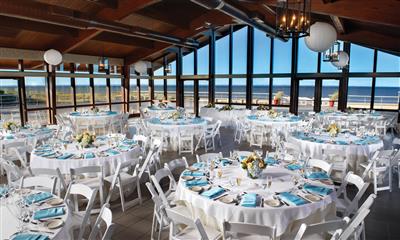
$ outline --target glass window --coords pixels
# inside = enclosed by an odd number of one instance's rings
[[[246,103],[246,79],[244,78],[235,78],[233,79],[232,80],[232,102],[233,104],[237,103],[244,104]]]
[[[228,35],[216,41],[216,74],[228,74],[229,72],[229,33]]]
[[[90,83],[89,78],[76,78],[76,93],[77,105],[80,104],[80,105],[85,104],[90,104],[91,94],[90,87]]]
[[[175,76],[176,74],[176,61],[174,61],[170,63],[170,68],[171,66],[170,70],[171,69],[170,73],[167,73],[167,75]]]
[[[322,103],[321,110],[323,111],[328,109],[332,109],[337,110],[338,106],[339,82],[339,80],[324,79],[322,82],[322,94],[321,105]]]
[[[351,44],[350,55],[350,72],[372,72],[373,70],[373,66],[374,50],[369,48],[363,47],[355,44]]]
[[[167,82],[167,96],[169,101],[176,101],[176,80],[174,79],[168,79]]]
[[[12,120],[19,122],[20,122],[19,104],[18,85],[18,81],[14,79],[0,79],[0,119],[5,121]]]
[[[208,103],[208,81],[206,80],[199,80],[199,108],[206,106]]]
[[[348,87],[347,107],[356,108],[370,108],[371,93],[372,85],[372,78],[349,78]]]
[[[286,42],[276,39],[274,39],[273,64],[273,72],[276,73],[290,73],[291,71],[291,58],[292,40],[290,39]]]
[[[267,37],[265,33],[255,28],[254,33],[254,60],[253,73],[257,74],[260,73],[270,73],[270,54],[271,38]]]
[[[192,52],[184,56],[183,57],[183,66],[182,64],[183,71],[183,75],[193,75],[194,73],[194,53]]]
[[[146,100],[150,100],[149,84],[149,80],[147,79],[140,79],[140,89],[141,99],[140,99],[141,101]]]
[[[253,103],[256,104],[260,104],[265,105],[269,104],[269,78],[253,78]]]
[[[314,101],[315,81],[314,79],[312,80],[300,80],[299,83],[299,90],[298,107],[298,111],[300,112],[309,111],[313,111],[314,107]]]
[[[245,27],[233,33],[233,74],[245,74],[247,71],[247,33],[248,29],[249,28]]]
[[[133,78],[132,77],[131,75],[130,84],[130,101],[138,101],[139,99],[138,94],[138,90],[137,79]]]
[[[95,102],[96,104],[101,103],[107,103],[108,101],[107,96],[106,79],[107,78],[94,78],[95,94]]]
[[[331,62],[324,62],[321,56],[321,72],[325,73],[328,72],[340,72],[343,70],[336,68],[338,67],[333,66]]]
[[[400,72],[400,57],[387,53],[379,51],[378,50],[377,63],[377,72]]]
[[[164,74],[164,69],[162,65],[161,67],[160,67],[154,71],[154,76],[163,76]]]
[[[194,81],[184,81],[184,107],[187,112],[194,112]]]
[[[26,77],[25,80],[26,89],[27,105],[28,109],[30,108],[34,108],[47,107],[47,83],[46,78],[42,77]]]
[[[215,99],[216,103],[228,103],[229,91],[229,79],[227,78],[219,78],[215,79]],[[208,90],[207,88],[207,92],[208,94]]]
[[[205,46],[199,49],[198,50],[198,74],[209,74],[209,47],[210,46],[206,45]]]
[[[71,80],[70,78],[58,77],[56,79],[56,102],[57,106],[69,106],[73,105],[73,99],[71,87]],[[57,113],[59,112],[57,109]]]
[[[157,100],[163,100],[164,98],[164,80],[154,80],[154,98]]]
[[[375,91],[374,108],[379,109],[384,109],[397,110],[399,105],[400,97],[400,77],[396,78],[376,78]]]
[[[274,78],[273,81],[272,89],[273,94],[273,98],[274,100],[275,95],[278,93],[282,95],[280,101],[273,100],[273,104],[274,105],[289,105],[290,103],[290,93],[291,79],[289,78]]]
[[[299,44],[298,49],[298,70],[296,70],[300,73],[313,73],[317,72],[318,54],[319,53],[310,50],[306,45],[303,39],[299,39],[298,44]]]
[[[117,78],[112,78],[110,79],[111,93],[111,102],[113,103],[117,102],[121,102],[123,101],[121,87],[121,79]]]

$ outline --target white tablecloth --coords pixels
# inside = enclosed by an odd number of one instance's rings
[[[118,124],[122,121],[122,117],[123,113],[121,113],[110,111],[104,111],[106,112],[90,113],[81,113],[77,112],[71,113],[67,116],[70,118],[72,124],[75,129],[80,129],[80,126],[105,126],[108,124]]]
[[[7,145],[10,144],[17,142],[26,141],[28,146],[28,150],[32,149],[34,144],[38,141],[42,141],[48,139],[52,137],[54,133],[54,130],[47,128],[42,128],[38,129],[32,128],[23,128],[16,131],[18,132],[12,133],[8,133],[4,132],[0,133],[0,147],[5,146],[7,149]]]
[[[335,207],[333,200],[335,197],[335,191],[318,202],[314,202],[299,206],[292,206],[270,207],[266,205],[262,207],[251,208],[233,204],[226,204],[217,200],[212,200],[204,197],[186,187],[184,181],[181,179],[178,184],[176,194],[176,199],[182,201],[191,208],[195,216],[201,218],[206,224],[213,225],[220,228],[223,221],[243,222],[271,226],[276,226],[278,236],[296,231],[302,221],[317,222],[323,220],[327,215],[331,215],[335,213]],[[223,167],[223,174],[221,178],[215,177],[214,179],[213,186],[221,186],[225,188],[230,189],[229,194],[235,195],[242,192],[253,193],[257,193],[265,199],[271,199],[274,192],[282,192],[290,190],[295,185],[292,181],[292,176],[298,174],[281,167],[268,167],[263,171],[263,175],[272,176],[273,182],[270,190],[262,190],[260,183],[260,179],[254,180],[247,177],[246,172],[237,166],[231,166]],[[232,187],[230,180],[238,177],[242,178],[241,185]]]
[[[176,111],[177,110],[173,107],[168,107],[162,108],[155,106],[150,106],[148,107],[142,108],[142,112],[146,115],[143,117],[149,118],[160,117],[161,115],[170,114]]]
[[[361,113],[357,112],[353,113],[335,112],[331,112],[327,113],[323,112],[316,115],[320,118],[325,120],[334,121],[352,121],[367,122],[385,120],[384,116],[378,113]]]
[[[302,152],[312,157],[312,158],[323,159],[322,152],[323,149],[336,149],[341,151],[345,153],[349,166],[349,170],[354,172],[360,174],[359,164],[368,160],[369,157],[375,152],[383,147],[383,142],[384,141],[380,140],[374,143],[364,145],[360,145],[352,144],[344,145],[333,143],[320,143],[307,140],[303,140],[295,137],[293,135],[288,137],[288,141],[297,145],[301,148]],[[350,140],[354,142],[359,138],[351,134],[348,139],[343,134],[339,134],[338,137],[334,138],[335,140],[342,141],[346,141]],[[326,135],[324,136],[318,136],[319,139],[331,139]]]
[[[265,126],[270,128],[274,130],[278,130],[286,134],[291,127],[295,127],[299,125],[301,123],[301,119],[299,117],[295,116],[288,117],[279,116],[275,118],[272,118],[268,116],[262,116],[250,115],[245,118],[245,120],[251,124],[265,125]]]
[[[4,199],[0,200],[0,239],[10,239],[11,236],[18,231],[19,220],[18,219],[18,209],[19,207],[15,204],[17,200],[16,195],[7,197],[11,199]],[[64,225],[58,229],[54,230],[54,234],[50,234],[42,233],[45,235],[49,235],[50,239],[59,240],[70,239],[68,229],[70,224],[70,220],[69,211],[67,207],[63,207],[67,213],[59,217],[64,221]],[[51,231],[43,226],[38,227],[38,225],[31,224],[27,223],[27,228],[30,229],[41,229],[47,231]],[[51,207],[47,204],[44,204],[39,207],[42,208]],[[29,194],[35,193],[35,191],[31,191]],[[34,234],[40,234],[35,232],[36,233],[31,232]],[[58,196],[54,196],[55,198]]]
[[[214,119],[212,120],[221,120],[222,122],[221,126],[226,127],[235,127],[235,124],[234,119],[238,117],[242,117],[247,115],[251,113],[251,110],[246,109],[242,109],[226,110],[220,111],[219,109],[213,108],[208,108],[204,107],[200,109],[200,111],[199,115],[202,117],[210,117]]]

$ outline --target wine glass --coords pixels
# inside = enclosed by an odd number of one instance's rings
[[[236,180],[236,185],[238,186],[242,185],[241,184],[242,179],[239,177],[237,177]]]

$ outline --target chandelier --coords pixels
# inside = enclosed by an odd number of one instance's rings
[[[171,64],[167,64],[165,67],[165,72],[168,74],[172,72],[172,68]]]
[[[99,65],[99,70],[103,70],[108,69],[109,61],[110,60],[106,57],[100,57],[99,60],[98,67]]]
[[[336,40],[329,49],[324,52],[323,57],[323,61],[326,62],[338,62],[339,60],[340,43],[337,41]]]
[[[311,0],[277,0],[276,15],[276,34],[284,38],[298,38],[310,35],[309,34],[310,24]]]

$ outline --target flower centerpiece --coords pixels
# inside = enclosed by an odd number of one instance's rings
[[[11,121],[6,121],[8,122],[4,122],[3,125],[3,129],[9,131],[13,131],[17,128],[17,124],[16,123]]]
[[[254,153],[253,153],[241,162],[241,167],[247,171],[248,178],[249,177],[253,179],[257,179],[260,175],[262,171],[262,170],[266,168],[266,164],[265,163],[261,157]]]
[[[278,117],[278,113],[275,109],[271,109],[268,111],[268,115],[270,118],[274,118]]]
[[[82,133],[77,135],[75,138],[78,143],[83,147],[86,148],[92,145],[94,142],[96,138],[96,135],[90,133],[86,131]]]
[[[205,107],[206,108],[214,108],[215,106],[216,105],[212,103],[208,103]]]
[[[334,107],[335,100],[336,102],[337,100],[339,95],[338,91],[336,91],[330,96],[329,103],[329,107]]]
[[[333,123],[329,125],[326,130],[327,130],[327,131],[331,137],[333,137],[337,136],[340,132],[340,127],[335,123]]]
[[[90,110],[92,113],[98,113],[100,111],[98,107],[91,107]]]
[[[158,106],[157,104],[158,108],[162,109],[166,109],[168,105],[166,104],[168,103],[166,103],[162,102],[158,103]]]
[[[185,114],[185,109],[180,107],[178,107],[177,110],[172,113],[168,116],[169,119],[173,119],[175,121],[179,119],[180,119],[184,118]]]
[[[257,110],[268,110],[268,106],[266,105],[260,104],[257,108]]]
[[[275,93],[273,100],[273,104],[275,105],[279,105],[281,102],[282,97],[284,96],[284,92],[283,91],[279,91]]]
[[[233,107],[229,105],[226,105],[222,107],[218,110],[221,111],[228,111],[233,110]]]

